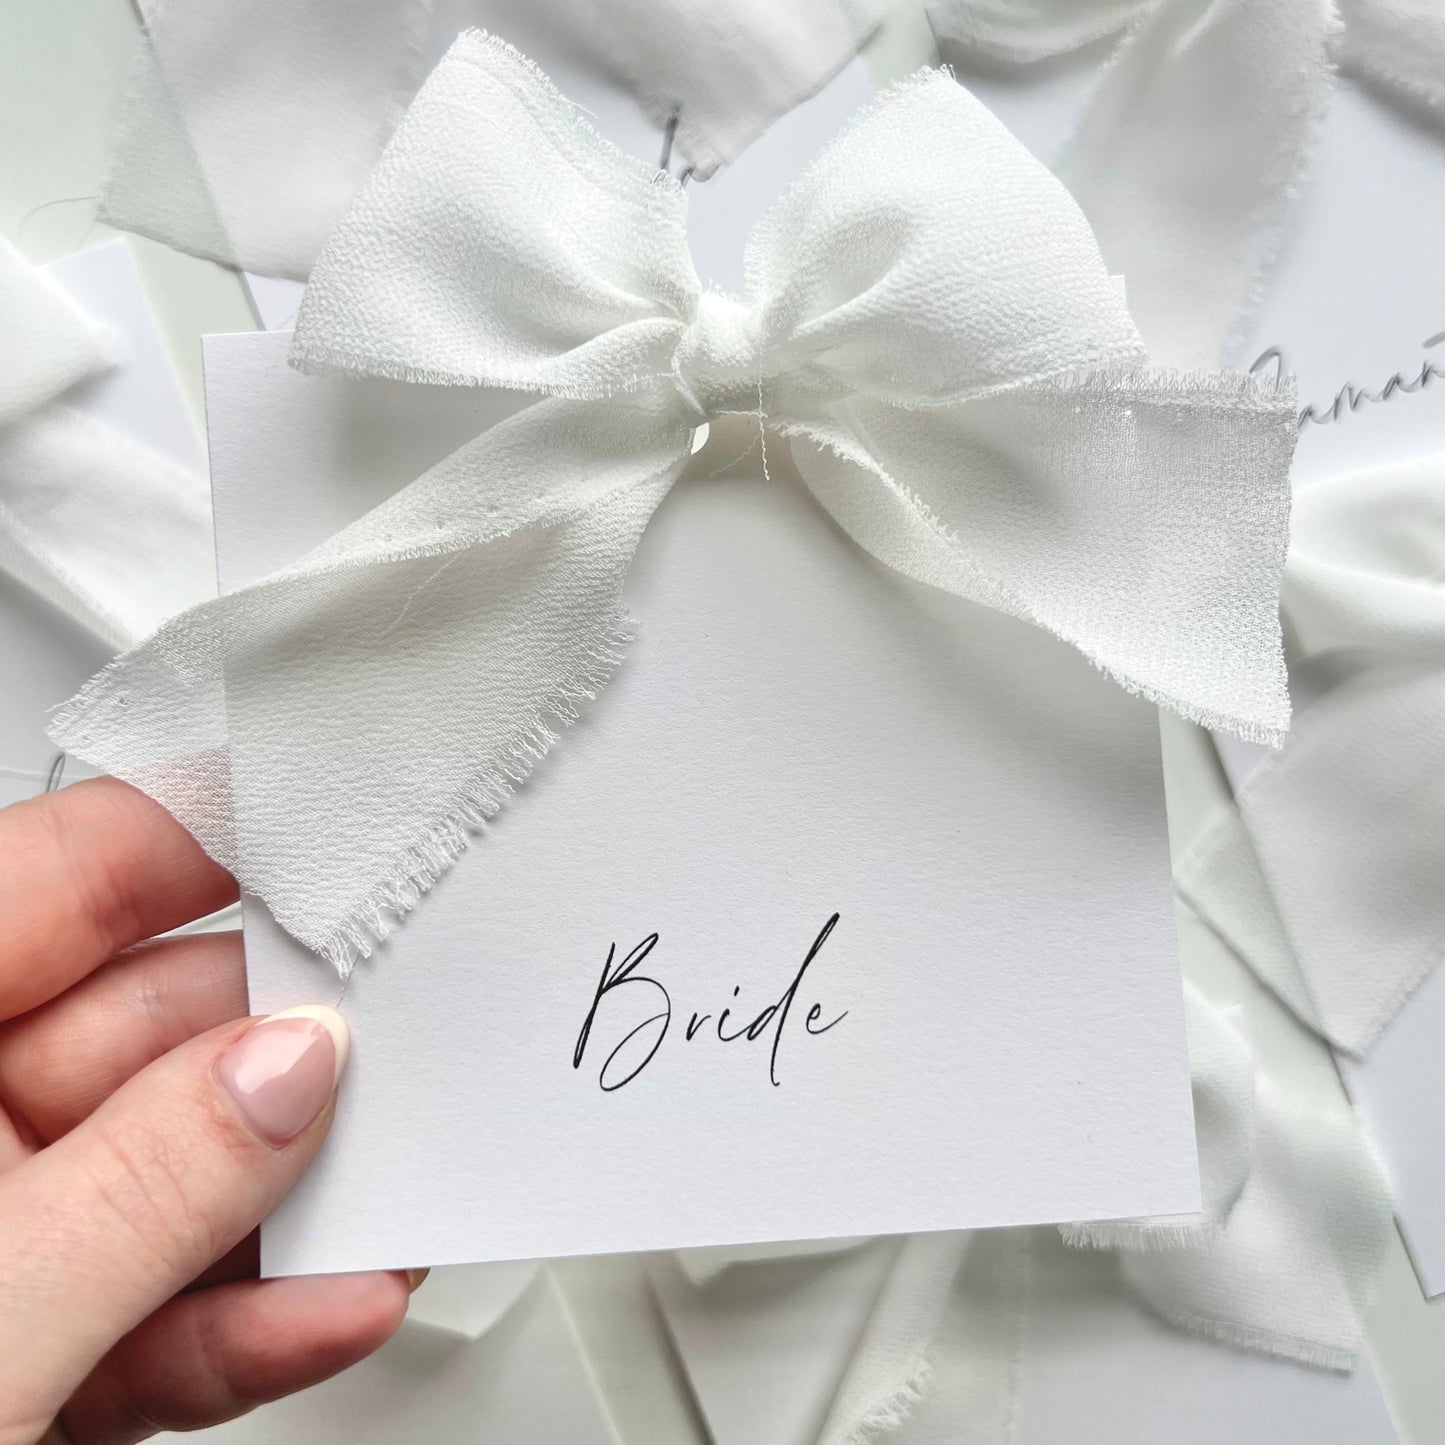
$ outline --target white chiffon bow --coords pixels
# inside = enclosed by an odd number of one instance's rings
[[[460,38],[419,95],[369,184],[318,260],[297,324],[293,363],[416,382],[538,391],[546,396],[464,446],[359,521],[281,572],[174,620],[99,677],[56,718],[57,742],[156,795],[301,940],[345,969],[438,876],[611,674],[627,636],[620,591],[641,530],[688,460],[693,431],[710,417],[741,412],[788,440],[797,469],[822,508],[875,558],[909,576],[1032,622],[1071,643],[1123,685],[1206,725],[1273,743],[1289,718],[1277,614],[1294,422],[1290,396],[1254,378],[1153,372],[1086,224],[1065,190],[944,72],[926,72],[887,91],[789,190],[750,238],[744,299],[702,293],[686,249],[684,190],[605,143],[526,60],[496,39],[472,32]]]

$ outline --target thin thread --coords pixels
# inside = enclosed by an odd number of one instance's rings
[[[759,442],[761,449],[762,470],[765,481],[772,482],[768,464],[766,441],[766,415],[764,405],[761,350],[760,346],[759,353],[757,386],[758,398],[758,408],[757,413]]]
[[[32,208],[23,215],[16,226],[15,237],[17,244],[23,244],[25,230],[31,221],[42,212],[57,206],[88,202],[97,204],[97,208],[85,230],[80,236],[77,246],[86,240],[99,219],[98,210],[99,194],[56,198],[42,203]]]
[[[724,461],[703,476],[706,481],[715,478],[738,464],[748,457],[758,444],[757,438],[750,440],[745,448],[734,456]]]
[[[464,555],[461,551],[454,553],[408,594],[399,613],[393,622],[378,637],[378,641],[388,638],[402,623],[413,601],[443,573],[456,563]]]

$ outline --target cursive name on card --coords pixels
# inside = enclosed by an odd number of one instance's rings
[[[1297,425],[1301,431],[1309,424],[1321,426],[1334,424],[1363,406],[1387,403],[1404,394],[1412,394],[1429,386],[1434,380],[1445,378],[1445,371],[1429,355],[1420,363],[1418,371],[1407,373],[1396,371],[1377,390],[1347,382],[1337,391],[1331,403],[1322,407],[1310,402],[1298,412]],[[1259,355],[1249,368],[1250,374],[1261,374],[1272,368],[1276,383],[1288,369],[1283,349],[1271,346]],[[1425,339],[1421,344],[1426,351],[1445,343],[1445,330]]]
[[[672,1029],[674,1014],[672,997],[651,963],[647,974],[638,971],[658,947],[659,935],[651,932],[618,962],[615,941],[609,948],[592,1000],[578,1035],[572,1059],[574,1071],[582,1068],[600,1008],[610,996],[624,997],[645,1017],[635,1021],[635,1012],[628,1010],[623,1032],[604,1059],[598,1073],[598,1086],[605,1092],[615,1091],[638,1077],[657,1054]],[[769,1038],[768,1072],[771,1085],[779,1086],[778,1061],[780,1044],[804,979],[841,917],[836,911],[821,928],[787,987],[749,1021],[728,1027],[735,1010],[731,1002],[717,1013],[693,1011],[683,1030],[683,1040],[689,1044],[701,1036],[728,1044]],[[801,1026],[806,1036],[821,1036],[847,1018],[846,1009],[823,1021],[824,1005],[815,1001],[808,1009]],[[735,984],[731,999],[738,1000],[741,989]]]

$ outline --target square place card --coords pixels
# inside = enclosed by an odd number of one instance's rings
[[[622,668],[496,819],[346,984],[249,900],[245,937],[253,1011],[335,999],[354,1028],[354,1054],[329,1142],[262,1234],[265,1273],[325,1271],[1190,1212],[1200,1204],[1155,712],[1044,632],[909,580],[875,562],[819,511],[778,453],[724,470],[748,439],[716,435],[647,527],[624,588],[627,611],[645,620]],[[228,591],[294,560],[522,402],[494,393],[300,374],[287,367],[288,333],[208,337],[205,376],[221,580]],[[231,732],[268,724],[234,706]]]

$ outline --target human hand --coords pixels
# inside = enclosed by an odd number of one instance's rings
[[[239,934],[214,933],[145,942],[235,900],[235,883],[160,806],[127,785],[105,778],[0,810],[0,1432],[0,1442],[117,1442],[219,1422],[334,1374],[383,1344],[404,1317],[410,1284],[405,1272],[258,1280],[256,1225],[296,1181],[326,1135],[347,1046],[346,1025],[330,1008],[249,1021]]]

